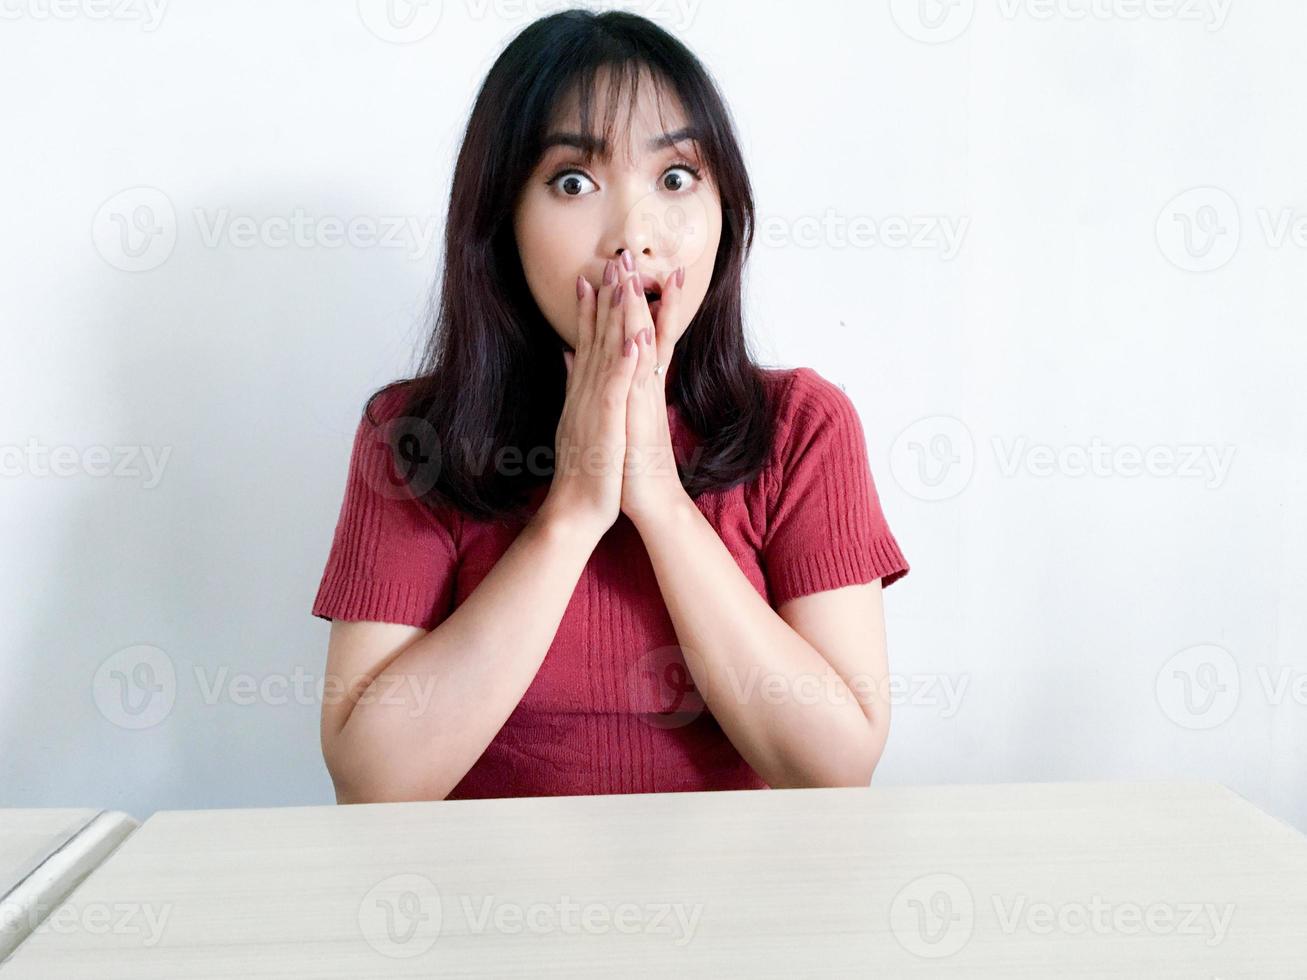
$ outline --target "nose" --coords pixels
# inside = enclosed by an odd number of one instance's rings
[[[651,241],[637,234],[630,234],[621,239],[624,243],[617,246],[609,254],[619,265],[625,252],[631,252],[634,258],[643,264],[654,257],[654,250]]]
[[[613,257],[616,262],[620,264],[625,252],[632,251],[635,258],[643,265],[652,255],[652,249],[646,248],[637,250],[622,248],[618,248]]]
[[[656,195],[651,195],[647,189],[639,186],[637,180],[615,182],[608,223],[609,229],[607,246],[603,251],[607,256],[619,261],[625,252],[630,251],[638,259],[643,261],[654,258],[657,244],[656,227],[657,221],[650,208],[657,202]],[[616,189],[618,182],[622,185],[620,189]]]

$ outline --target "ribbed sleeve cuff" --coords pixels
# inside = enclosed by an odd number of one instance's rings
[[[881,536],[864,544],[830,548],[789,558],[780,568],[772,570],[768,582],[773,604],[777,606],[791,598],[854,584],[864,584],[881,577],[883,589],[907,574],[910,568],[893,536]]]
[[[323,579],[312,608],[312,614],[322,619],[359,620],[405,624],[430,629],[433,618],[432,602],[427,589],[411,583],[362,580],[342,575]]]

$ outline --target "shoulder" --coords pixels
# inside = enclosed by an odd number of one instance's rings
[[[370,484],[383,479],[387,487],[394,483],[394,475],[386,473],[392,464],[392,444],[398,419],[402,415],[406,401],[406,386],[402,383],[393,383],[374,391],[364,399],[356,421],[351,454],[353,465],[365,475]]]
[[[410,379],[392,382],[373,392],[364,402],[360,425],[382,427],[401,416],[409,402],[413,389],[414,382]]]
[[[424,417],[411,411],[413,388],[413,381],[396,381],[374,391],[365,399],[358,419],[353,453],[367,458],[368,467],[394,467],[397,463],[394,454],[399,453],[411,464],[427,459],[429,452],[439,446],[435,431]],[[397,478],[393,472],[387,479],[393,484]],[[419,494],[427,489],[425,484]]]
[[[352,451],[352,466],[357,472],[357,479],[370,493],[396,512],[410,510],[426,521],[434,520],[451,527],[458,525],[459,513],[433,491],[438,481],[442,463],[439,438],[431,424],[415,409],[411,409],[416,384],[412,379],[393,382],[372,392],[363,402]]]
[[[854,404],[844,388],[810,367],[763,369],[764,379],[773,408],[777,455],[784,455],[787,448],[792,451],[796,441],[802,442],[827,430],[860,432],[860,424]]]
[[[829,379],[811,367],[801,366],[790,368],[762,368],[761,374],[779,420],[791,420],[796,416],[816,411],[821,412],[837,411],[852,407],[852,403],[843,386]]]

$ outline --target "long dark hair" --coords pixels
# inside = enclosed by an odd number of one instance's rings
[[[613,82],[603,124],[609,147],[621,92],[635,105],[642,68],[654,79],[660,98],[664,86],[678,96],[690,123],[701,133],[699,149],[722,202],[722,231],[708,293],[678,344],[675,369],[667,381],[668,399],[702,441],[693,466],[678,465],[681,481],[690,497],[753,480],[763,468],[774,435],[766,380],[746,349],[741,310],[742,267],[752,243],[755,218],[752,189],[724,102],[703,65],[681,42],[648,19],[628,13],[571,9],[535,20],[514,38],[491,67],[475,101],[457,159],[444,238],[444,268],[430,332],[416,376],[389,384],[367,399],[367,419],[377,398],[403,385],[398,412],[408,449],[390,441],[415,495],[430,507],[451,507],[482,521],[519,515],[531,492],[551,479],[555,432],[562,409],[566,379],[562,342],[538,308],[526,283],[512,227],[516,201],[541,159],[543,138],[553,110],[569,95],[577,95],[582,130],[590,136],[592,88],[601,69],[611,69]],[[485,463],[506,447],[516,447],[520,466],[506,468]],[[540,457],[543,446],[548,466],[525,464]]]

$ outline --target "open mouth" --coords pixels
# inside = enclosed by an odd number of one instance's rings
[[[646,289],[644,293],[647,302],[652,315],[656,317],[660,306],[661,293],[657,290],[652,290]]]

